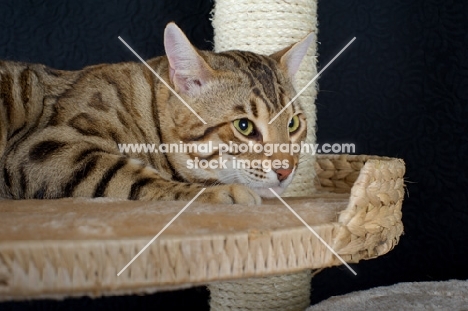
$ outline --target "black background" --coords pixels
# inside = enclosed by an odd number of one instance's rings
[[[329,67],[319,80],[320,92],[317,99],[319,143],[355,142],[358,154],[373,154],[404,158],[407,168],[407,194],[403,207],[404,235],[395,249],[382,257],[352,265],[359,275],[354,276],[344,267],[326,269],[312,279],[312,302],[316,303],[333,295],[405,281],[427,281],[468,278],[468,183],[467,176],[468,134],[468,1],[443,0],[379,1],[369,0],[319,0],[319,66],[323,67],[353,36],[358,38],[338,60]],[[136,60],[116,37],[121,36],[145,59],[163,54],[162,35],[165,24],[173,20],[186,32],[190,40],[200,49],[212,49],[213,30],[209,20],[213,2],[208,0],[108,1],[2,1],[0,5],[0,59],[42,63],[58,69],[78,69],[90,64]],[[195,310],[208,310],[208,292],[201,288],[139,296],[68,299],[60,303],[48,300],[0,304],[2,310],[94,310],[142,308],[173,309],[189,307]]]

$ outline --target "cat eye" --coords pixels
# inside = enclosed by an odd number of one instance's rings
[[[290,121],[288,127],[290,133],[294,133],[299,127],[300,123],[300,121],[297,115],[295,115]]]
[[[255,131],[254,127],[253,122],[246,118],[241,118],[243,119],[238,119],[234,121],[233,122],[234,127],[242,134],[246,136],[254,135]]]

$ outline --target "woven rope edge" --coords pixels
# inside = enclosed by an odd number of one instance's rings
[[[356,262],[362,259],[371,259],[387,253],[397,245],[403,232],[402,213],[401,209],[404,196],[404,183],[405,165],[402,159],[371,156],[356,156],[343,155],[319,160],[324,173],[329,179],[324,178],[320,179],[328,186],[331,183],[324,180],[328,180],[342,189],[348,187],[349,183],[354,182],[350,192],[350,200],[347,207],[340,215],[338,222],[342,224],[333,245],[334,249],[349,262]],[[353,181],[356,175],[354,171],[362,167],[355,181]]]
[[[24,297],[24,293],[28,292],[28,297],[35,297],[83,295],[97,296],[127,292],[153,292],[158,289],[177,288],[204,283],[215,280],[232,278],[231,270],[242,272],[244,277],[290,272],[295,269],[320,268],[341,264],[328,250],[321,246],[304,226],[252,237],[244,235],[212,237],[201,242],[162,241],[152,244],[124,274],[117,278],[116,274],[122,266],[144,246],[147,241],[124,240],[114,241],[90,241],[81,246],[73,242],[44,241],[40,244],[4,243],[0,246],[0,300]],[[364,166],[350,194],[349,206],[341,214],[338,222],[325,224],[314,228],[323,239],[331,242],[333,248],[348,262],[356,262],[362,259],[368,259],[386,253],[396,245],[403,230],[401,222],[401,207],[404,191],[403,179],[404,171],[404,161],[397,159],[362,156],[330,156],[318,158],[318,166],[325,171],[333,171],[331,179],[346,178],[340,171],[346,171],[350,167]],[[182,251],[188,247],[200,248],[218,258],[219,262],[209,261],[200,269],[201,262],[185,259]],[[240,239],[248,241],[249,248],[234,247]],[[149,263],[162,261],[171,269],[163,269]],[[179,258],[176,263],[172,258]]]

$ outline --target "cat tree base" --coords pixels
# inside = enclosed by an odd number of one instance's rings
[[[305,310],[310,304],[310,287],[312,275],[310,270],[305,270],[299,272],[274,276],[263,277],[232,281],[217,282],[207,285],[210,292],[210,304],[211,310],[232,311],[230,310],[281,311],[288,311]]]
[[[61,298],[86,295],[91,297],[154,292],[208,284],[213,294],[212,303],[217,303],[214,297],[232,295],[222,301],[235,300],[236,292],[231,289],[241,284],[266,289],[273,287],[279,289],[273,294],[280,302],[285,292],[281,288],[285,275],[302,275],[302,293],[309,292],[308,270],[340,265],[340,261],[277,199],[267,199],[261,206],[223,205],[208,205],[195,202],[118,277],[118,272],[185,206],[186,202],[148,202],[120,201],[103,199],[70,199],[52,200],[0,201],[0,301],[46,298]],[[285,198],[286,202],[347,262],[353,263],[385,254],[396,245],[403,230],[401,219],[401,207],[404,191],[403,185],[404,163],[399,159],[343,155],[318,157],[316,167],[321,190],[308,198]],[[243,291],[266,303],[274,299],[260,297],[268,294],[251,295],[252,290]],[[266,277],[276,281],[269,285],[262,281]],[[304,304],[308,303],[308,295],[304,295]],[[243,309],[235,306],[225,310]]]

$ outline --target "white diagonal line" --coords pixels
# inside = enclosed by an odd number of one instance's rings
[[[202,192],[207,189],[206,188],[202,188],[202,189],[191,201],[187,203],[185,207],[166,224],[155,237],[151,239],[141,251],[136,255],[134,257],[117,275],[118,276],[124,272],[133,262],[134,261],[148,248],[150,244],[154,242],[159,236],[161,234],[172,224],[172,222],[176,220],[185,210],[187,208],[196,200],[198,196],[202,194]]]
[[[121,40],[124,45],[145,65],[173,94],[184,104],[185,104],[187,108],[205,124],[207,124],[204,120],[204,119],[199,116],[184,100],[180,95],[175,92],[175,90],[171,88],[169,84],[165,81],[147,64],[145,60],[138,55],[119,35],[118,39]]]
[[[328,63],[326,65],[307,85],[290,100],[281,110],[277,115],[270,120],[268,124],[270,124],[283,112],[288,108],[290,104],[296,100],[316,79],[331,65],[353,42],[356,38],[357,37],[353,37],[347,45],[338,52],[338,54]]]
[[[323,244],[344,264],[354,275],[357,275],[357,273],[339,256],[312,228],[294,211],[272,188],[268,188],[286,207],[304,224],[320,241]]]

